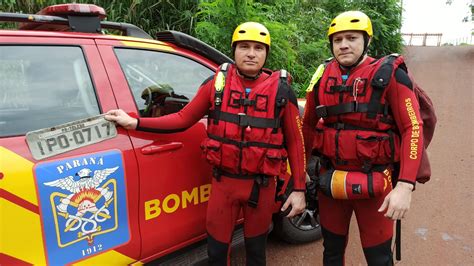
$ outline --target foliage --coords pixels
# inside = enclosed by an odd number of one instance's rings
[[[399,30],[401,26],[401,7],[400,0],[366,0],[362,1],[350,0],[197,0],[75,0],[76,3],[91,3],[103,7],[108,15],[107,20],[131,23],[137,25],[154,37],[158,31],[170,29],[184,32],[200,39],[228,55],[232,53],[230,45],[233,31],[237,25],[246,21],[255,21],[263,24],[270,30],[272,41],[270,55],[267,62],[266,67],[273,69],[286,69],[293,75],[293,87],[300,97],[304,96],[305,89],[313,72],[322,61],[331,56],[327,39],[327,28],[332,18],[345,10],[360,10],[366,13],[372,20],[374,31],[374,36],[369,51],[372,56],[379,57],[389,53],[401,52],[402,46],[402,40]],[[46,6],[71,2],[71,0],[0,0],[0,10],[6,12],[12,12],[35,13]],[[0,23],[0,28],[5,26]]]
[[[35,13],[43,8],[51,5],[69,3],[73,2],[94,4],[104,8],[108,16],[106,20],[130,23],[139,26],[152,36],[155,36],[157,32],[169,29],[185,32],[189,34],[194,26],[194,14],[197,10],[197,1],[193,0],[98,0],[38,0],[34,1],[24,0],[0,0],[1,11],[6,12],[10,12]]]
[[[369,48],[368,54],[378,58],[391,53],[401,53],[402,49],[402,39],[400,31],[402,18],[401,17],[401,12],[402,8],[399,0],[378,0],[356,1],[321,1],[323,9],[331,11],[330,17],[334,17],[343,12],[349,10],[360,10],[369,16],[371,20],[374,34],[372,42]]]
[[[400,53],[402,49],[402,40],[399,30],[401,26],[401,8],[400,1],[396,0],[380,1],[382,0],[362,1],[338,0],[219,0],[205,0],[200,2],[196,18],[197,22],[194,34],[199,38],[231,56],[231,35],[237,25],[246,21],[254,21],[262,23],[269,29],[272,39],[271,52],[266,66],[273,69],[286,68],[294,77],[293,87],[299,96],[304,96],[304,91],[315,68],[325,59],[331,56],[327,39],[327,28],[332,18],[344,11],[351,10],[360,10],[366,13],[372,19],[374,30],[374,37],[368,53],[378,58],[389,53]]]
[[[253,21],[262,23],[270,30],[272,44],[266,67],[273,69],[285,69],[292,73],[294,80],[293,87],[300,96],[304,95],[305,85],[319,63],[330,54],[324,35],[325,29],[329,19],[326,11],[314,5],[314,1],[288,0],[271,0],[263,1],[241,0],[216,0],[212,1],[200,1],[199,10],[196,14],[197,25],[196,23],[195,36],[231,56],[232,51],[230,46],[232,34],[236,26],[246,21]]]

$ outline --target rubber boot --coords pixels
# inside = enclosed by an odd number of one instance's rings
[[[264,234],[259,236],[249,238],[245,238],[246,260],[246,265],[249,266],[262,266],[266,265],[266,251],[267,233]]]
[[[209,260],[208,261],[209,265],[214,266],[221,266],[230,265],[229,260],[229,244],[227,243],[221,242],[215,239],[209,234],[208,235],[207,240],[208,250],[207,248]]]
[[[323,266],[344,266],[344,257],[347,239],[347,236],[335,234],[329,231],[322,228],[324,252],[323,253]]]
[[[393,254],[391,250],[391,245],[392,239],[390,238],[389,240],[379,245],[363,249],[366,260],[368,264],[368,266],[392,266],[393,264]]]

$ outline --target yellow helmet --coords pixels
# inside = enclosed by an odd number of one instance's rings
[[[352,30],[363,31],[367,33],[369,37],[372,37],[373,33],[371,20],[366,14],[360,11],[348,11],[340,14],[333,19],[328,30],[327,36],[330,37],[332,34],[343,31]]]
[[[259,23],[255,22],[245,22],[236,27],[232,37],[232,41],[231,46],[234,46],[235,42],[242,41],[253,41],[262,43],[270,47],[271,40],[270,38],[270,34],[267,28],[263,25]]]

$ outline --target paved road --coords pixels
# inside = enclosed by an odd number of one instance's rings
[[[418,185],[412,199],[412,205],[408,218],[402,223],[402,261],[395,264],[400,265],[474,265],[474,192],[474,143],[473,139],[474,131],[473,93],[474,89],[474,46],[458,46],[454,47],[408,47],[404,54],[408,67],[420,86],[426,90],[432,99],[437,110],[438,122],[434,139],[429,149],[432,171],[432,180],[424,185]],[[301,245],[289,245],[270,237],[267,255],[268,265],[322,265],[322,241]],[[358,230],[355,221],[353,220],[347,251],[346,265],[366,265],[360,245]],[[244,265],[242,247],[235,252],[234,265]]]

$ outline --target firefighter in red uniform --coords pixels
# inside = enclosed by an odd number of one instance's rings
[[[261,23],[247,22],[236,27],[232,39],[232,47],[236,64],[223,64],[213,77],[203,83],[194,99],[180,112],[157,118],[132,118],[121,110],[110,110],[105,117],[128,129],[132,129],[168,133],[186,129],[191,126],[208,113],[208,138],[200,145],[207,159],[214,167],[211,195],[208,203],[206,227],[208,234],[208,244],[209,264],[214,265],[224,265],[229,264],[230,243],[235,223],[242,209],[244,217],[244,230],[247,265],[265,265],[265,255],[266,239],[271,222],[276,190],[276,178],[287,171],[287,157],[291,166],[294,189],[282,207],[282,212],[291,206],[288,218],[303,212],[305,205],[305,155],[297,102],[296,98],[288,83],[290,79],[284,70],[274,72],[263,68],[270,50],[270,33]]]
[[[394,220],[405,218],[409,209],[416,176],[420,161],[423,144],[422,121],[420,117],[417,99],[413,91],[413,84],[404,69],[403,58],[397,55],[393,55],[377,60],[366,55],[369,44],[373,35],[371,21],[364,13],[357,11],[349,11],[339,14],[332,22],[328,31],[329,42],[334,59],[323,64],[324,72],[315,73],[312,81],[315,85],[308,94],[303,121],[303,131],[307,156],[316,155],[321,158],[318,195],[320,210],[320,216],[324,241],[323,265],[343,265],[351,216],[354,211],[357,219],[363,249],[368,265],[393,265],[391,248]],[[383,72],[388,73],[387,80],[373,76]],[[392,180],[395,185],[392,190]],[[396,181],[391,179],[397,177]]]

